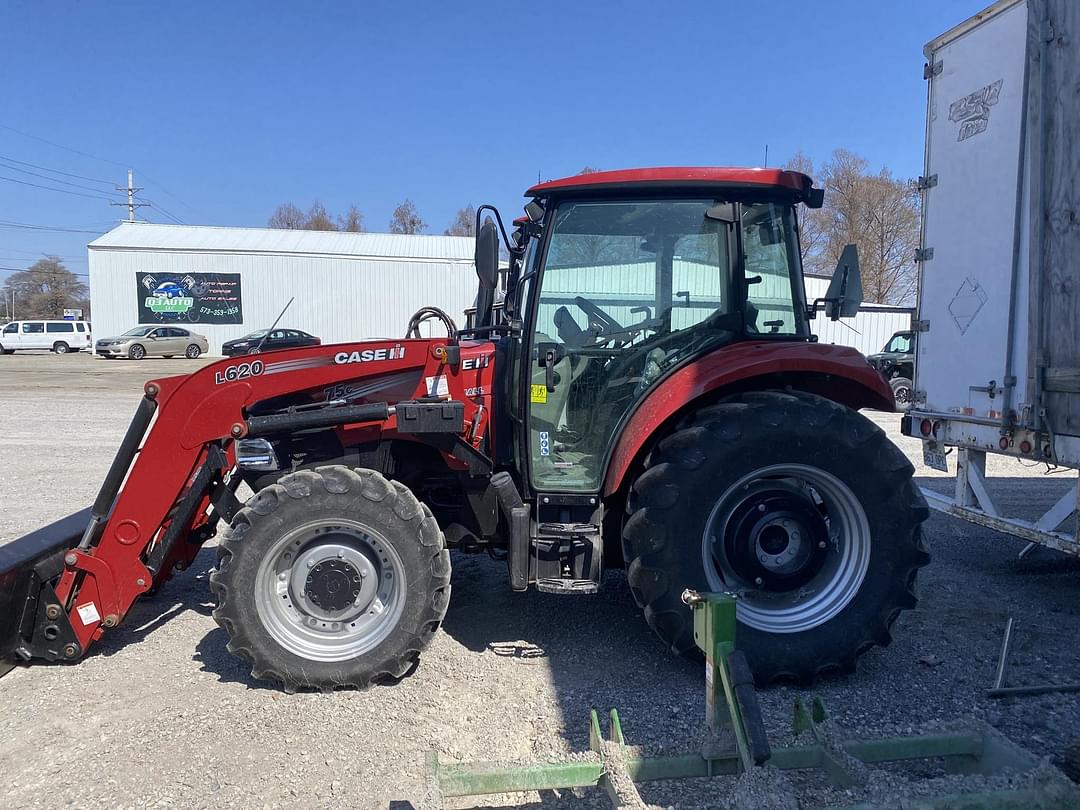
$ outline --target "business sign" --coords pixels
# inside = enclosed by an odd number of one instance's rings
[[[83,310],[80,308],[69,308],[63,310],[63,320],[81,320],[83,317]]]
[[[162,321],[181,321],[193,323],[226,324],[239,324],[243,322],[240,275],[228,273],[194,273],[180,274],[136,273],[139,299],[138,303],[139,323],[150,323]]]

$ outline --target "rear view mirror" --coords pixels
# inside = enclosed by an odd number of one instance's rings
[[[857,314],[863,298],[863,294],[857,247],[853,244],[849,244],[844,247],[823,301],[825,314],[834,321],[842,317],[851,317]]]
[[[734,204],[730,203],[719,203],[708,208],[705,213],[705,217],[708,219],[721,222],[729,225],[733,225],[737,222],[737,218]]]
[[[476,326],[487,326],[490,322],[498,278],[499,236],[496,226],[492,219],[486,218],[476,236],[474,260],[478,281],[478,289],[475,322]]]

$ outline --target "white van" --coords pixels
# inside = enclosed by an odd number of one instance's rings
[[[93,351],[93,346],[90,322],[82,321],[37,319],[39,320],[13,321],[0,328],[0,351],[7,356],[17,350],[36,349],[47,349],[59,354],[84,350]]]

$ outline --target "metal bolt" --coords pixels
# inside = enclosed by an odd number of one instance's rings
[[[344,558],[345,554],[344,550],[339,550],[337,554],[338,558]]]
[[[57,620],[60,616],[61,610],[58,605],[48,605],[46,609],[46,614],[47,618],[51,620]]]
[[[819,541],[817,546],[821,549],[825,549],[827,547],[827,543],[824,541]]]
[[[309,568],[313,568],[315,564],[314,560],[309,560],[307,564],[308,569]]]
[[[111,628],[116,626],[118,622],[118,617],[114,614],[108,614],[104,619],[102,623],[105,627]]]
[[[64,647],[64,653],[65,657],[69,658],[73,658],[77,656],[79,651],[78,646],[74,644],[69,644]]]
[[[763,580],[761,577],[757,577],[756,579],[755,577],[755,584],[759,586],[763,584]]]
[[[67,554],[64,559],[66,565],[70,565],[72,566],[76,564],[77,560],[77,556],[74,554]]]
[[[589,501],[590,505],[595,505],[596,503],[596,498],[590,498]]]
[[[544,497],[542,500],[544,504],[550,503],[550,499],[548,497]]]
[[[144,587],[146,583],[145,584],[145,579],[141,578],[136,579],[136,584],[140,587]]]
[[[759,504],[757,508],[759,512],[765,512],[767,507],[763,504]]]

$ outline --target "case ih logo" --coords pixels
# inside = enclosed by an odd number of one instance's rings
[[[400,343],[390,348],[371,349],[348,352],[340,352],[334,355],[334,364],[345,364],[398,359],[405,357],[405,348]]]
[[[1003,80],[999,80],[950,104],[949,111],[949,121],[961,123],[957,140],[962,141],[987,130],[990,108],[998,103]]]

